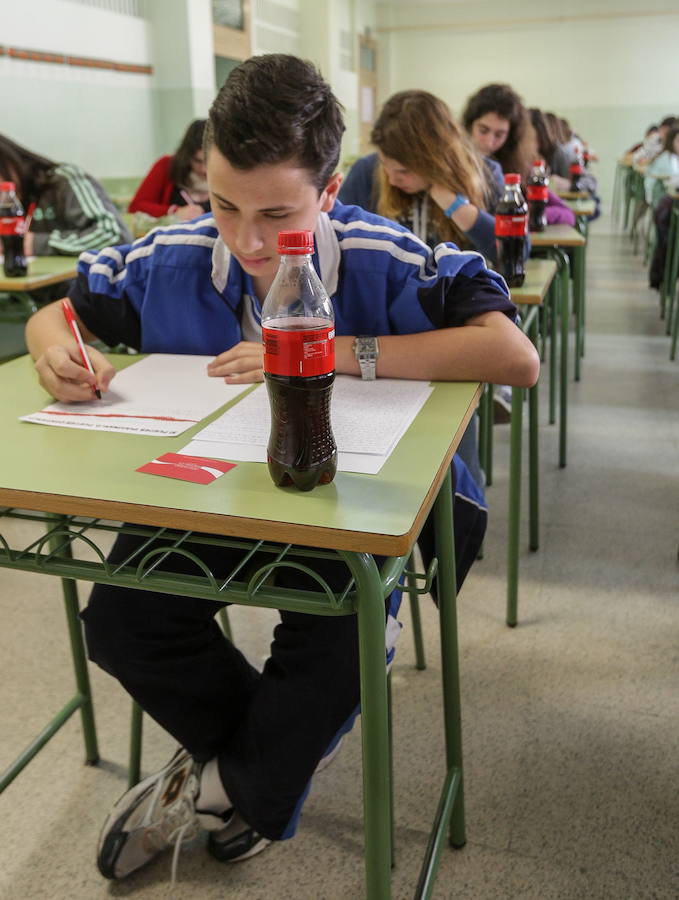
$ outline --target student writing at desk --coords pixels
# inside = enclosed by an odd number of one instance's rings
[[[515,311],[502,280],[485,268],[482,258],[442,243],[434,253],[410,232],[395,223],[335,202],[342,177],[336,171],[343,126],[339,103],[313,66],[294,57],[274,54],[251,58],[233,70],[212,106],[204,141],[212,214],[184,226],[157,230],[134,245],[81,256],[77,283],[70,296],[87,340],[96,335],[110,344],[122,341],[143,351],[215,354],[207,374],[236,383],[262,380],[261,303],[277,271],[277,236],[279,229],[314,229],[317,252],[313,259],[336,308],[336,370],[358,376],[362,373],[352,348],[355,336],[379,337],[378,376],[431,379],[504,381],[527,387],[536,381],[539,365],[535,349],[513,322]],[[292,835],[314,770],[355,716],[360,697],[356,617],[322,617],[282,611],[263,672],[257,672],[214,622],[219,603],[96,585],[83,615],[90,658],[112,674],[181,745],[167,765],[119,798],[103,828],[98,847],[98,869],[108,878],[124,878],[169,846],[194,836],[201,826],[209,831],[208,851],[220,861],[240,860]],[[115,373],[97,350],[90,351],[97,378],[87,376],[58,304],[40,310],[27,324],[28,341],[42,385],[61,401],[89,400],[93,381],[105,392]],[[336,590],[347,573],[342,563],[310,559],[309,564]],[[476,553],[480,534],[460,521],[460,553]],[[311,586],[308,576],[282,568],[279,585],[299,590]],[[229,571],[228,552],[205,549],[205,558],[214,573]],[[110,557],[120,561],[135,547],[137,538],[118,539]],[[384,615],[395,614],[390,600]]]

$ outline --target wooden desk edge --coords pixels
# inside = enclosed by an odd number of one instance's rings
[[[69,515],[81,515],[156,527],[191,530],[231,537],[261,539],[264,527],[269,540],[318,548],[361,552],[389,556],[401,556],[410,552],[438,493],[439,488],[462,436],[476,408],[483,386],[479,384],[425,496],[412,526],[407,532],[399,535],[360,532],[292,523],[288,523],[180,509],[64,495],[0,488],[0,506]]]

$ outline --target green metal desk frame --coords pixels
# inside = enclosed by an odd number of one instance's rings
[[[36,487],[27,490],[19,478],[12,487],[0,487],[0,503],[19,493],[36,512],[10,506],[0,507],[0,567],[56,576],[62,579],[77,688],[76,693],[0,777],[0,791],[10,783],[78,708],[81,712],[86,762],[94,765],[99,758],[92,700],[78,610],[76,581],[115,583],[137,590],[145,589],[246,605],[288,609],[322,615],[358,614],[362,720],[366,894],[370,900],[387,900],[391,897],[392,819],[387,678],[384,648],[384,599],[405,575],[410,593],[427,590],[434,570],[429,572],[422,587],[415,586],[419,576],[405,570],[413,543],[404,555],[388,557],[379,570],[371,553],[342,549],[330,550],[180,529],[184,506],[172,509],[173,520],[180,528],[132,524],[122,525],[84,513],[77,507],[94,501],[58,496],[58,479],[68,477],[68,473],[36,474]],[[439,466],[434,489],[429,494],[435,517],[446,756],[446,772],[415,896],[431,898],[438,864],[446,841],[456,848],[465,844],[461,722],[450,457],[454,445],[447,441],[448,451]],[[303,559],[338,556],[345,561],[349,573],[343,591],[335,593],[315,575],[318,590],[289,592],[271,585],[269,575],[281,566],[304,567]],[[160,569],[163,560],[175,553],[192,558],[191,547],[207,542],[241,548],[244,556],[227,578],[219,580],[196,558],[196,575],[173,575]],[[161,538],[162,549],[150,548],[112,568],[97,542],[97,535],[117,533],[123,529],[147,537],[144,547]],[[2,522],[18,518],[46,525],[47,531],[24,546],[13,547],[2,533]],[[457,393],[445,389],[434,407],[437,416],[447,407],[446,397],[459,395],[467,412],[457,425],[460,436],[472,411],[476,387],[463,385]],[[125,489],[130,450],[120,441],[117,452],[122,459],[121,480],[116,486],[118,503]],[[180,499],[185,488],[144,483],[137,490],[166,492]],[[40,495],[40,478],[57,479],[53,500],[45,501]],[[54,446],[71,446],[67,429],[47,429]],[[22,458],[45,452],[37,430]],[[265,563],[250,575],[248,563],[256,553],[266,555]],[[38,392],[37,388],[7,402],[8,411]],[[16,360],[8,372],[20,374],[26,360]],[[201,493],[206,513],[216,498]],[[433,437],[431,417],[425,416],[425,431]],[[239,477],[246,481],[253,470],[243,466]],[[98,446],[102,436],[92,435],[90,447]],[[79,465],[80,480],[86,481],[89,474]],[[11,461],[18,448],[8,448],[7,461]],[[149,456],[153,455],[154,438],[148,438]],[[12,428],[43,428],[16,423]],[[352,492],[352,480],[345,481],[345,489]],[[74,514],[62,511],[69,504]],[[442,433],[435,439],[442,444]]]

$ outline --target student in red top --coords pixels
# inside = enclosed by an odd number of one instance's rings
[[[181,221],[190,220],[210,210],[206,177],[205,158],[202,143],[206,119],[195,119],[188,127],[174,155],[166,155],[157,160],[141,183],[128,208],[128,212],[141,212],[156,218],[174,214]]]

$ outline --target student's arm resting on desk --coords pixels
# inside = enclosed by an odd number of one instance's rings
[[[102,353],[92,346],[86,347],[96,375],[91,375],[83,365],[77,344],[67,324],[59,300],[41,309],[30,318],[26,327],[26,338],[27,346],[35,364],[41,386],[56,399],[63,402],[88,401],[92,399],[92,387],[97,387],[102,393],[106,392],[115,373],[115,369]],[[95,338],[76,313],[76,317],[83,340],[87,343]]]
[[[441,329],[413,334],[379,336],[380,353],[376,368],[377,376],[423,380],[451,380],[486,381],[528,388],[536,382],[540,364],[533,346],[517,326],[502,312],[488,312],[467,321],[464,327]],[[208,375],[224,377],[228,383],[249,383],[263,380],[262,361],[263,353],[260,343],[242,342],[218,356],[208,367]],[[353,350],[354,336],[338,336],[335,340],[336,371],[340,374],[361,375]]]

